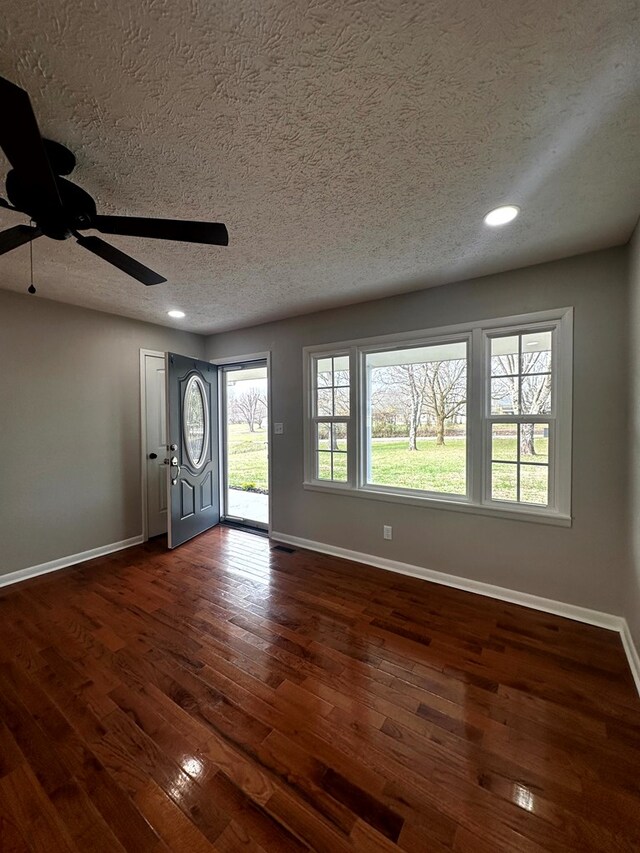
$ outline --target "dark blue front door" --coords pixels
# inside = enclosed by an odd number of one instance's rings
[[[217,368],[210,363],[168,352],[167,383],[169,460],[169,509],[168,540],[169,548],[173,548],[217,524],[220,519],[219,494],[218,403],[218,383]]]

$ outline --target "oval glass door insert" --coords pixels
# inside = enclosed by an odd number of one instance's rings
[[[194,374],[189,378],[184,395],[183,424],[184,440],[189,461],[193,467],[200,468],[205,461],[207,450],[209,426],[208,421],[208,408],[206,404],[206,390],[200,376]]]

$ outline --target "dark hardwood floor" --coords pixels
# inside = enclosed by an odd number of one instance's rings
[[[390,850],[480,853],[552,851],[640,851],[640,706],[618,636],[611,632],[311,552],[275,550],[266,538],[219,527],[170,554],[157,541],[4,589],[0,595],[0,849],[4,851],[216,851]]]

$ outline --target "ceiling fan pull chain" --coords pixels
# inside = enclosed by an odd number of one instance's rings
[[[29,241],[30,259],[30,285],[27,291],[31,294],[36,294],[36,289],[33,282],[33,241]],[[30,225],[33,226],[34,225],[34,221],[30,219]]]

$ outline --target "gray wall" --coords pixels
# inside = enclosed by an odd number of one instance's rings
[[[627,291],[627,251],[623,247],[493,276],[300,317],[209,337],[207,358],[241,355],[268,350],[272,352],[272,420],[285,423],[285,435],[272,437],[273,531],[397,560],[615,614],[621,613],[627,553],[625,428],[627,403],[626,343]],[[377,501],[359,497],[314,492],[303,489],[302,350],[304,346],[567,306],[575,307],[573,482],[573,527],[565,528]],[[394,526],[394,539],[390,543],[382,539],[383,522]]]
[[[0,474],[0,575],[141,534],[139,367],[139,349],[172,350],[202,358],[205,338],[156,326],[25,295],[0,291],[0,436],[2,451]]]
[[[170,350],[201,357],[230,356],[272,350],[272,418],[285,424],[285,435],[272,437],[274,530],[609,612],[626,614],[640,642],[640,372],[634,373],[632,389],[633,471],[631,490],[633,571],[628,568],[628,453],[616,434],[624,435],[631,378],[627,375],[628,251],[622,247],[530,268],[214,336],[208,338],[0,290],[0,351],[3,367],[0,377],[0,433],[4,458],[0,483],[0,574],[136,536],[141,532],[139,374],[139,348]],[[571,305],[575,308],[573,487],[573,527],[563,528],[303,490],[302,346]],[[640,238],[636,235],[632,268],[632,345],[635,364],[640,357]],[[382,540],[382,523],[394,525],[394,541]]]
[[[624,600],[626,610],[625,614],[636,646],[640,653],[640,222],[632,238],[629,249],[629,331],[630,363],[632,367],[630,381],[630,418],[629,463],[630,479],[629,521],[630,529],[630,554],[629,577]]]

